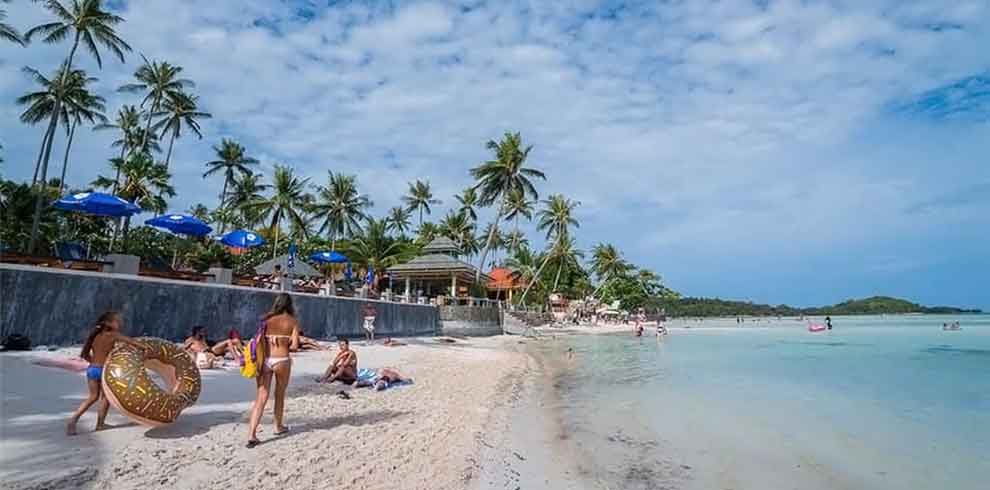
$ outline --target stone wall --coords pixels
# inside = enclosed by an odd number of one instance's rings
[[[246,336],[253,335],[261,317],[271,306],[277,292],[252,288],[119,275],[0,264],[0,336],[18,332],[29,336],[34,345],[62,345],[82,342],[95,320],[103,311],[113,309],[123,313],[126,333],[133,336],[145,335],[174,340],[184,339],[194,324],[207,326],[210,339],[222,339],[232,326]],[[297,316],[306,335],[315,338],[362,337],[362,308],[366,302],[376,306],[376,336],[435,336],[440,328],[439,312],[435,306],[394,303],[346,298],[331,298],[302,293],[292,293]]]
[[[467,306],[457,306],[447,305],[438,307],[442,324],[442,334],[457,336],[487,336],[503,334],[501,312],[497,307]]]

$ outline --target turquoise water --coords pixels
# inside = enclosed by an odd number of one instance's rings
[[[608,488],[884,488],[985,488],[990,478],[990,343],[990,315],[953,317],[925,316],[837,318],[832,332],[813,334],[806,331],[802,322],[783,320],[759,327],[678,329],[662,341],[628,335],[575,337],[565,340],[576,350],[572,368],[557,383],[567,432],[586,457],[584,465],[590,479]],[[962,332],[941,332],[941,322],[961,320]]]

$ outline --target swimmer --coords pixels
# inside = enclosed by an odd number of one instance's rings
[[[130,338],[119,333],[122,325],[120,314],[114,311],[108,311],[101,315],[89,335],[82,349],[80,356],[90,363],[86,371],[86,376],[89,393],[87,397],[69,419],[66,428],[66,435],[76,435],[76,426],[79,419],[97,401],[101,401],[98,411],[96,429],[98,431],[110,428],[104,423],[109,409],[109,401],[103,392],[101,382],[104,363],[118,341],[131,345],[140,349],[147,349],[144,345]]]

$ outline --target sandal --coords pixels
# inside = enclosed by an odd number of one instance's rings
[[[351,396],[345,391],[339,391],[337,394],[338,397],[345,400],[350,400]]]
[[[251,449],[255,447],[261,443],[260,441],[256,439],[252,439],[247,442],[246,447],[246,448]]]
[[[285,426],[283,430],[279,431],[277,431],[273,434],[276,436],[279,436],[287,433],[290,431],[290,427],[289,426]]]

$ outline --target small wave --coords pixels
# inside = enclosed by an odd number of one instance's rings
[[[922,349],[922,352],[933,354],[948,354],[972,356],[977,356],[981,357],[985,356],[990,357],[990,349],[964,348],[959,348],[948,345],[940,345],[938,346],[934,346]]]

